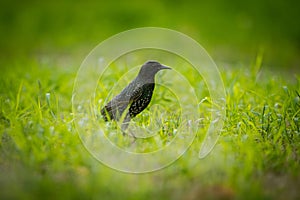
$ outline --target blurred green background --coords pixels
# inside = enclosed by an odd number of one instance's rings
[[[73,1],[69,0],[59,1],[28,1],[2,0],[0,4],[0,37],[1,59],[15,59],[19,56],[26,56],[50,54],[65,55],[80,55],[80,62],[88,52],[101,41],[121,31],[138,27],[151,26],[156,26],[168,28],[180,31],[192,37],[202,44],[216,60],[228,62],[250,62],[255,58],[258,52],[263,52],[265,65],[290,69],[299,68],[300,38],[300,2],[296,0],[277,1],[265,0],[261,1],[255,0],[248,0],[242,1],[234,0],[230,1],[222,0],[203,1],[155,0],[148,2],[136,0],[130,1]]]
[[[0,160],[0,198],[39,199],[123,199],[127,197],[131,199],[230,199],[299,199],[300,137],[299,110],[300,66],[300,1],[292,0],[281,1],[261,0],[228,1],[224,0],[196,1],[187,0],[117,1],[112,0],[104,1],[30,1],[0,0]],[[192,145],[191,149],[180,159],[168,168],[157,172],[143,175],[136,175],[120,173],[99,163],[86,151],[77,135],[74,127],[71,102],[73,85],[77,70],[85,57],[94,47],[107,38],[122,31],[145,26],[165,27],[182,32],[198,41],[208,52],[219,65],[227,95],[227,121],[223,134],[213,152],[200,162],[198,158],[199,145]],[[201,90],[205,84],[194,79]],[[290,85],[291,76],[295,81]],[[262,68],[267,70],[260,74]]]

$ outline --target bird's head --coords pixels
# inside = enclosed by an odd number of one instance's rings
[[[139,72],[138,77],[143,79],[144,80],[153,80],[156,73],[161,70],[166,69],[170,69],[172,68],[163,65],[156,61],[147,61],[141,68]]]

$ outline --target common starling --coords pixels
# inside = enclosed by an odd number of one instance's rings
[[[159,62],[153,61],[147,61],[141,68],[136,78],[132,81],[116,96],[106,105],[102,108],[101,113],[105,121],[112,120],[118,121],[123,119],[121,128],[123,132],[126,130],[131,119],[141,112],[147,107],[151,100],[154,88],[155,88],[155,82],[154,77],[157,72],[163,69],[171,69],[171,68],[160,64]],[[126,115],[124,112],[126,109]]]

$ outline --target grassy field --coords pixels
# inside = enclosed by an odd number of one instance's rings
[[[0,199],[179,199],[300,199],[300,101],[299,40],[298,3],[292,1],[288,4],[264,1],[246,1],[244,6],[236,1],[228,6],[226,1],[217,0],[214,4],[190,2],[186,4],[179,2],[155,1],[148,7],[138,1],[129,3],[81,3],[74,5],[68,2],[40,4],[34,1],[27,4],[20,2],[1,1],[0,106]],[[106,38],[120,31],[141,26],[161,26],[181,31],[193,37],[206,47],[216,61],[223,79],[227,96],[226,119],[221,136],[213,151],[204,159],[198,159],[199,146],[204,137],[200,131],[191,147],[181,158],[168,167],[156,172],[144,174],[129,174],[116,171],[98,162],[83,146],[74,127],[72,105],[72,93],[74,81],[81,62],[93,47]],[[158,87],[153,100],[167,106],[160,96],[162,92]],[[203,81],[193,78],[191,73],[186,73],[194,85],[203,86]],[[202,87],[197,93],[201,99],[206,97],[207,93]],[[203,104],[203,109],[211,107],[208,101]],[[117,80],[121,74],[116,74],[111,78]],[[146,143],[150,147],[154,142],[150,140]],[[108,84],[114,84],[112,80],[106,80]],[[144,118],[138,118],[140,124]]]

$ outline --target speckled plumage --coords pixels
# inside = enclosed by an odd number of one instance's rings
[[[147,61],[141,68],[136,78],[131,82],[116,96],[102,108],[101,113],[105,121],[114,120],[119,121],[122,117],[123,121],[122,130],[126,129],[130,120],[144,110],[149,104],[151,100],[154,88],[155,88],[155,74],[159,71],[163,69],[172,69],[162,65],[158,62],[154,61]],[[126,111],[126,114],[123,112]]]

